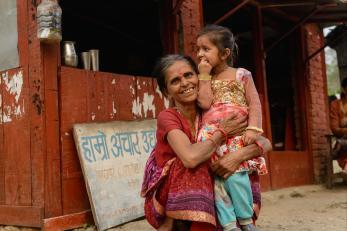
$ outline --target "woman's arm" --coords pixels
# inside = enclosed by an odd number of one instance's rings
[[[223,132],[217,130],[210,138],[205,141],[192,144],[187,136],[183,131],[179,129],[175,129],[171,130],[167,133],[167,140],[173,150],[176,154],[182,161],[185,167],[189,168],[193,168],[210,158],[211,154],[215,151],[216,147],[220,145],[222,141],[226,139],[225,135],[229,136],[233,136],[238,134],[246,128],[247,124],[247,116],[238,116],[237,113],[230,113],[229,117],[220,122],[220,128]]]
[[[214,163],[213,163],[211,167],[212,169],[215,174],[220,176],[226,178],[234,173],[239,167],[242,162],[264,154],[264,153],[268,152],[272,150],[272,148],[271,144],[269,140],[261,136],[259,136],[256,141],[257,144],[252,144],[242,148],[230,154],[224,156]]]
[[[192,144],[186,134],[182,130],[176,129],[172,129],[174,130],[169,131],[167,135],[167,140],[173,150],[183,163],[186,168],[194,168],[201,163],[209,159],[211,155],[221,143],[225,136],[220,131],[216,131],[210,138],[203,142],[196,143]]]

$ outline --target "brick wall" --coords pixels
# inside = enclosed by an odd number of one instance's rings
[[[307,88],[309,100],[308,117],[310,133],[309,133],[312,146],[313,161],[313,165],[315,182],[321,182],[325,181],[326,169],[326,156],[328,152],[328,145],[325,136],[329,132],[328,117],[327,90],[326,82],[325,61],[324,52],[321,52],[313,57],[307,64],[307,69],[308,74],[307,79]],[[305,30],[307,47],[307,55],[312,54],[324,45],[324,38],[322,32],[316,24],[309,24],[305,26]]]
[[[181,12],[181,16],[183,27],[183,38],[184,54],[191,56],[194,60],[196,57],[196,41],[198,32],[202,29],[203,25],[202,24],[202,11],[201,13],[202,4],[201,0],[187,0],[182,3]]]

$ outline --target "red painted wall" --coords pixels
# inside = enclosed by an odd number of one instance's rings
[[[97,122],[101,122],[117,120],[131,120],[155,118],[161,110],[165,109],[165,102],[162,95],[157,87],[156,82],[153,78],[115,74],[110,73],[86,71],[84,70],[66,67],[62,67],[60,79],[60,114],[61,166],[62,188],[62,200],[63,214],[68,214],[85,210],[90,208],[78,157],[73,139],[72,129],[73,123]]]

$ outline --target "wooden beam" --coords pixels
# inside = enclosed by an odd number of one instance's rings
[[[179,10],[180,12],[181,6],[184,0],[177,0],[175,7],[173,9],[172,14],[174,15],[178,14]]]
[[[219,24],[228,18],[233,14],[236,12],[246,4],[251,1],[249,0],[242,0],[238,5],[234,7],[228,12],[224,15],[215,21],[213,24]]]
[[[0,224],[5,225],[16,225],[20,226],[37,227],[41,227],[41,223],[43,218],[43,208],[38,207],[26,206],[14,206],[0,205]]]
[[[87,210],[82,212],[56,217],[45,219],[43,221],[42,230],[45,231],[58,231],[76,228],[83,226],[85,224],[94,224],[93,218],[92,214],[90,210]]]
[[[281,7],[285,7],[302,6],[311,6],[316,5],[316,2],[288,2],[284,3],[283,2],[279,3],[263,4],[261,4],[261,8],[263,9],[268,8]]]
[[[337,18],[333,16],[328,18],[327,17],[325,18],[316,18],[315,20],[315,18],[307,20],[308,23],[332,23],[336,24],[345,23],[347,22],[347,17]]]
[[[272,14],[274,16],[284,20],[296,23],[296,22],[300,20],[301,19],[297,17],[292,15],[289,15],[283,11],[279,9],[271,8],[266,8],[268,9],[264,9],[264,13],[265,12],[269,14]]]
[[[326,4],[322,5],[319,5],[314,8],[309,14],[305,16],[295,25],[289,30],[280,37],[279,39],[274,42],[266,49],[266,53],[268,53],[270,51],[280,42],[294,31],[303,24],[310,18],[314,15],[319,11],[325,8],[333,6],[336,6],[336,4]]]

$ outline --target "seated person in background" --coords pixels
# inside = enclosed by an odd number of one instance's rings
[[[330,107],[330,127],[333,134],[337,137],[337,141],[334,147],[335,158],[337,159],[339,165],[342,169],[342,172],[347,175],[347,95],[346,97],[347,91],[347,78],[344,78],[341,84],[342,89],[341,98],[336,100],[332,101]]]

